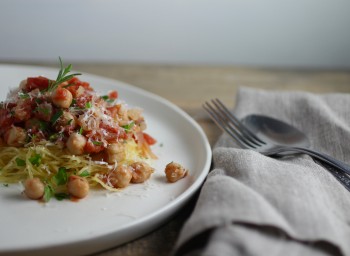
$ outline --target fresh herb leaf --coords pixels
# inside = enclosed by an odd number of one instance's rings
[[[66,184],[68,180],[68,177],[67,172],[65,167],[60,167],[57,173],[53,178],[55,182],[58,186]]]
[[[70,198],[69,194],[65,193],[57,193],[54,195],[57,200],[60,201],[64,200],[65,199],[69,199]]]
[[[51,121],[51,123],[55,124],[58,120],[63,114],[63,110],[61,109],[55,113],[52,117],[50,121]]]
[[[39,123],[39,129],[42,131],[46,130],[48,128],[48,124],[45,122],[40,120]]]
[[[87,102],[85,106],[86,109],[88,109],[92,107],[92,102]]]
[[[63,63],[60,57],[59,56],[60,68],[56,81],[50,81],[50,83],[48,89],[49,92],[54,91],[58,86],[60,84],[69,80],[75,76],[81,75],[81,73],[77,73],[69,74],[71,71],[72,66],[71,64],[64,68],[63,65]]]
[[[39,166],[41,163],[41,155],[39,154],[34,154],[34,156],[32,156],[29,158],[29,162],[34,165],[37,166]]]
[[[81,177],[86,177],[90,176],[90,174],[88,170],[84,170],[83,172],[78,175]]]
[[[93,144],[99,146],[103,144],[102,142],[98,141],[92,141]]]
[[[135,123],[134,122],[135,121],[133,121],[128,124],[121,127],[124,128],[126,132],[129,132],[131,130]]]
[[[29,99],[30,97],[31,96],[27,93],[19,92],[18,94],[19,98],[24,99]]]
[[[51,141],[55,141],[61,137],[62,135],[62,133],[55,133],[51,135],[50,134],[49,140]]]
[[[49,115],[50,113],[50,109],[42,107],[38,107],[37,106],[36,111],[41,113],[45,115]]]
[[[67,123],[67,125],[71,125],[73,121],[73,119],[70,119]]]
[[[80,134],[84,133],[83,132],[83,128],[81,126],[78,132]]]
[[[76,102],[76,99],[72,99],[72,102],[70,106],[71,108],[75,103],[76,105],[77,100]]]
[[[109,96],[107,95],[103,95],[105,96],[101,96],[101,100],[102,99],[108,103],[112,103],[116,100],[109,98]]]
[[[50,186],[52,185],[47,184],[44,188],[44,193],[43,198],[44,202],[46,202],[50,201],[50,200],[54,194],[54,191],[52,187]]]
[[[25,160],[18,158],[15,159],[17,166],[25,166],[26,164]]]

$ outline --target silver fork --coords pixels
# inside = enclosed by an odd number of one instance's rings
[[[256,151],[267,156],[277,157],[283,155],[293,155],[297,153],[302,153],[307,154],[320,161],[340,170],[350,175],[350,167],[344,163],[327,155],[306,148],[281,145],[276,144],[258,137],[249,130],[239,119],[234,116],[220,100],[215,99],[210,101],[212,103],[207,102],[202,106],[208,113],[212,119],[218,126],[232,137],[242,148]],[[350,179],[349,184],[350,186]]]

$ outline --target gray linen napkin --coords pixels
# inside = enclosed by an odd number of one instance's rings
[[[213,162],[214,166],[201,190],[196,206],[190,218],[184,225],[175,248],[174,255],[322,255],[350,255],[350,193],[323,167],[313,161],[310,157],[302,155],[280,159],[273,159],[252,151],[241,149],[224,133],[213,150]],[[331,155],[350,164],[350,94],[335,94],[319,95],[302,92],[276,92],[241,88],[238,93],[234,113],[241,118],[249,114],[263,114],[283,120],[297,127],[306,133],[315,149]]]

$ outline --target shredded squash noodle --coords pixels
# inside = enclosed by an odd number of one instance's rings
[[[151,150],[151,145],[155,144],[156,140],[146,133],[146,124],[141,109],[128,107],[126,103],[119,100],[118,91],[112,91],[105,95],[99,96],[88,83],[80,80],[76,77],[81,74],[70,74],[71,65],[64,68],[60,58],[61,68],[55,81],[41,76],[27,78],[21,82],[19,88],[10,92],[6,100],[0,104],[0,181],[5,184],[23,182],[24,186],[24,192],[29,198],[47,201],[54,196],[59,200],[67,198],[83,198],[87,195],[90,188],[105,189],[116,192],[132,183],[142,183],[150,177],[154,170],[151,166],[153,160],[157,158]]]

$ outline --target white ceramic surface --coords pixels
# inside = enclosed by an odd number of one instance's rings
[[[131,106],[138,106],[144,109],[144,115],[148,125],[147,132],[157,139],[157,144],[152,147],[159,159],[153,164],[156,170],[149,181],[144,184],[132,184],[121,192],[113,193],[102,191],[92,191],[87,198],[78,202],[52,200],[46,204],[29,200],[21,194],[22,189],[20,185],[0,186],[0,254],[33,255],[75,255],[88,254],[116,246],[136,238],[154,229],[166,221],[177,211],[181,211],[181,208],[198,189],[203,182],[209,170],[211,161],[211,149],[206,137],[199,125],[180,109],[169,102],[160,97],[135,87],[113,80],[89,74],[83,74],[80,79],[87,81],[99,92],[104,95],[108,90],[116,89],[119,93],[119,98],[124,100]],[[44,75],[52,79],[56,78],[58,70],[40,67],[11,65],[0,65],[0,98],[4,100],[9,89],[17,86],[20,81],[30,76]],[[178,162],[190,170],[189,176],[173,184],[167,183],[163,172],[165,165],[172,161]]]

